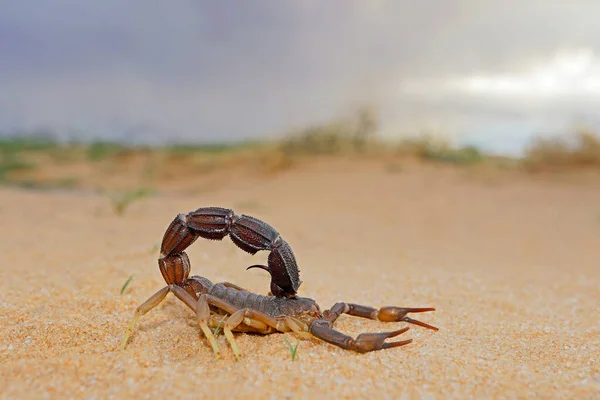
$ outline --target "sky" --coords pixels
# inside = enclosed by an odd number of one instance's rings
[[[378,111],[381,135],[389,139],[424,132],[446,135],[461,143],[471,143],[493,152],[518,153],[534,135],[564,134],[575,126],[600,127],[600,31],[600,0],[448,0],[444,1],[374,0],[255,0],[251,1],[145,0],[84,2],[80,0],[0,0],[0,135],[44,130],[54,132],[62,139],[123,140],[138,143],[159,143],[167,141],[224,141],[278,137],[294,129],[348,115],[364,105]]]

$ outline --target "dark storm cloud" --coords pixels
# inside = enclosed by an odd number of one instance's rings
[[[135,131],[145,141],[168,135],[180,138],[209,139],[233,139],[281,131],[290,127],[325,119],[359,104],[372,104],[381,108],[383,117],[395,124],[415,114],[424,120],[434,116],[453,118],[470,102],[437,96],[433,91],[428,101],[399,93],[400,81],[495,72],[520,68],[524,63],[549,56],[559,48],[600,48],[600,2],[592,1],[404,1],[240,1],[220,2],[198,1],[120,1],[84,2],[73,0],[4,1],[0,24],[0,113],[5,129],[43,126],[57,129],[76,128],[90,135],[118,136]]]

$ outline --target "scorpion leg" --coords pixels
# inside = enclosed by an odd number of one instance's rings
[[[121,350],[124,350],[129,338],[133,332],[136,324],[139,318],[160,304],[166,296],[170,290],[170,286],[165,286],[153,295],[136,309],[128,327],[127,328],[121,343]]]
[[[178,286],[173,286],[171,289],[175,295],[191,309],[195,311],[198,323],[203,332],[207,338],[216,356],[220,356],[220,351],[215,337],[208,325],[208,321],[210,317],[210,309],[208,304],[207,295],[204,294],[200,296],[198,302],[184,289]]]
[[[265,334],[273,333],[275,329],[259,321],[252,319],[246,317],[242,324],[238,325],[233,331],[238,332],[250,333]],[[215,332],[223,327],[225,322],[230,315],[226,314],[212,314],[208,324],[210,327],[215,329]]]
[[[240,359],[241,352],[233,335],[233,330],[243,323],[254,328],[261,329],[261,327],[263,332],[268,333],[274,331],[285,331],[288,327],[285,321],[280,321],[264,313],[248,308],[240,309],[233,305],[221,299],[211,295],[204,295],[208,304],[221,310],[226,312],[231,315],[223,322],[223,331],[234,353],[236,359]]]
[[[291,317],[286,317],[282,320],[278,320],[263,313],[249,308],[244,308],[237,311],[230,316],[224,323],[223,331],[234,352],[236,359],[241,359],[241,352],[233,335],[233,330],[243,323],[246,325],[254,327],[263,327],[263,332],[268,333],[274,330],[281,331],[291,330],[299,335],[303,337],[312,337],[306,331],[302,331],[302,322]],[[305,324],[303,329],[307,330],[308,328]]]
[[[409,313],[417,313],[435,311],[435,308],[409,308],[392,306],[388,306],[377,309],[371,307],[349,303],[339,302],[334,305],[331,309],[324,312],[325,319],[333,324],[341,314],[345,314],[385,322],[407,322],[437,331],[439,328],[411,318],[406,315]]]
[[[321,320],[317,319],[312,321],[310,325],[310,332],[317,338],[344,349],[356,351],[362,353],[378,350],[392,348],[406,345],[412,342],[412,339],[395,342],[385,342],[386,339],[397,336],[409,330],[409,327],[390,332],[368,333],[359,334],[355,339],[332,328],[332,324],[327,320]]]
[[[244,321],[245,313],[245,308],[237,311],[228,318],[224,323],[223,331],[227,340],[230,344],[235,356],[238,361],[241,357],[241,352],[233,335],[232,329],[234,329]]]
[[[128,340],[132,333],[139,318],[160,304],[171,290],[183,303],[193,310],[195,310],[195,299],[181,287],[173,285],[168,285],[158,291],[136,309],[123,338],[121,345],[121,350],[125,349]]]
[[[308,325],[296,318],[288,316],[284,318],[285,325],[298,336],[304,339],[309,339],[313,337],[308,331],[309,328]]]
[[[226,287],[235,289],[239,291],[247,291],[247,290],[233,283],[227,282],[220,282]]]
[[[183,252],[162,257],[158,261],[160,271],[168,285],[164,287],[153,295],[141,305],[137,308],[131,321],[126,331],[121,344],[121,349],[124,350],[128,340],[132,333],[139,318],[160,304],[167,294],[171,291],[185,304],[194,311],[196,302],[194,298],[184,289],[178,285],[186,285],[190,267],[188,256],[185,252]],[[163,248],[165,243],[170,241],[175,236],[170,233],[165,235],[168,240],[163,242]],[[189,236],[184,236],[182,240],[191,240]],[[176,222],[181,220],[177,219],[171,225],[177,227]]]
[[[208,325],[208,321],[210,317],[210,310],[207,299],[207,295],[201,295],[196,305],[196,314],[198,323],[203,332],[211,345],[212,349],[216,356],[220,356],[220,350],[217,342],[215,337],[213,333],[210,329]]]

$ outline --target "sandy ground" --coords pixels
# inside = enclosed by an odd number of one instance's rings
[[[488,175],[444,167],[405,165],[392,171],[377,163],[330,162],[252,182],[229,181],[213,191],[198,185],[195,195],[166,193],[134,203],[124,216],[115,215],[106,196],[82,192],[47,192],[0,188],[0,398],[278,398],[600,398],[600,178],[573,180],[543,179],[501,173]],[[124,329],[137,306],[165,284],[157,268],[157,247],[168,224],[177,213],[209,205],[225,206],[263,219],[276,227],[293,247],[301,268],[301,295],[314,298],[325,308],[340,300],[374,306],[395,305],[438,308],[418,318],[441,328],[437,333],[415,326],[402,336],[415,341],[406,347],[363,354],[346,351],[317,340],[302,340],[286,333],[292,344],[301,341],[293,363],[283,335],[260,336],[240,334],[236,337],[245,356],[238,363],[221,335],[222,359],[215,358],[194,321],[192,312],[170,295],[161,305],[142,318],[125,352],[117,351]],[[246,266],[266,260],[266,254],[246,255],[227,240],[220,242],[197,241],[189,250],[194,274],[234,282],[261,293],[267,293],[269,278],[260,270],[245,271]],[[336,326],[349,334],[397,329],[405,324],[386,324],[342,315]],[[131,274],[133,280],[121,296],[120,289]]]

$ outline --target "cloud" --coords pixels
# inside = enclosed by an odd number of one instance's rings
[[[343,0],[283,2],[267,1],[234,1],[228,2],[190,1],[167,2],[155,0],[84,2],[73,0],[34,0],[6,4],[0,17],[0,115],[5,130],[42,126],[61,129],[76,128],[82,135],[119,138],[137,132],[136,141],[156,141],[167,137],[183,139],[221,140],[280,133],[292,127],[325,120],[365,102],[380,107],[387,132],[415,129],[429,122],[444,127],[460,126],[472,111],[477,117],[515,113],[509,102],[484,107],[468,98],[433,90],[418,95],[401,90],[404,83],[484,76],[517,71],[550,58],[559,49],[586,48],[600,53],[600,27],[595,16],[600,15],[600,3],[592,1],[498,1],[454,0],[445,2],[396,0],[367,2]]]

